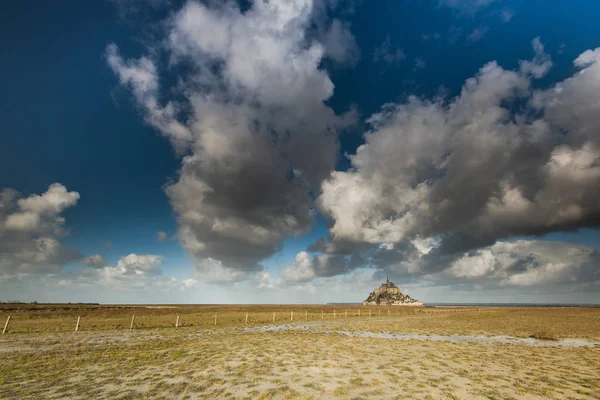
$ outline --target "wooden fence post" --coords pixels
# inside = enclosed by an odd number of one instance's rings
[[[2,334],[5,334],[9,325],[10,319],[11,317],[10,314],[7,318]]]
[[[345,310],[345,316],[347,319],[348,314],[348,310]]]
[[[275,312],[273,312],[273,316],[272,319],[274,323],[275,321]]]
[[[322,321],[324,317],[324,313],[322,309],[322,319],[321,317]]]
[[[306,310],[305,312],[305,320],[309,319],[308,318],[308,315]]]
[[[248,313],[246,313],[246,325],[248,322]]]
[[[130,330],[132,330],[134,326],[135,315],[133,315],[132,318],[130,326]]]
[[[335,309],[333,313],[334,315],[334,320],[336,317],[336,313]]]
[[[80,321],[80,316],[78,316],[77,323],[76,322],[75,332],[77,332],[79,327]]]
[[[215,313],[214,325],[216,326],[217,324],[217,313]]]
[[[175,327],[177,328],[179,325],[179,315],[177,315]]]
[[[291,321],[293,321],[293,311],[291,311]]]

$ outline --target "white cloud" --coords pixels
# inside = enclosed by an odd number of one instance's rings
[[[329,27],[321,30],[318,37],[324,48],[325,56],[333,60],[339,64],[354,65],[358,60],[360,56],[360,51],[350,30],[350,25],[338,19],[333,19]]]
[[[284,281],[289,282],[301,282],[310,280],[316,276],[313,265],[313,261],[308,253],[303,251],[297,254],[294,264],[289,267],[281,269],[281,275]]]
[[[104,257],[98,254],[94,254],[86,257],[81,260],[82,264],[94,267],[103,267],[107,265],[108,265],[108,263]]]
[[[193,288],[197,286],[198,282],[197,280],[192,278],[189,278],[182,281],[182,286],[184,289],[188,289]]]
[[[528,61],[520,60],[520,68],[521,72],[525,74],[529,74],[535,78],[540,78],[546,75],[548,71],[549,71],[553,64],[549,55],[544,52],[544,47],[541,42],[539,36],[532,40],[532,45],[535,52],[535,55],[532,61]]]
[[[199,260],[194,266],[193,276],[197,280],[208,283],[221,284],[231,284],[243,281],[249,279],[249,274],[243,270],[237,270],[229,268],[223,264],[220,260],[209,258]]]
[[[593,50],[587,50],[577,57],[577,58],[574,62],[575,67],[584,68],[591,66],[596,63],[600,61],[600,48],[597,48]]]
[[[302,234],[310,228],[313,217],[310,190],[316,190],[334,167],[339,149],[337,131],[347,125],[349,114],[339,116],[323,103],[333,95],[333,84],[321,64],[325,56],[344,63],[352,60],[356,48],[348,25],[340,20],[327,21],[311,0],[279,2],[259,0],[243,12],[232,2],[201,3],[190,0],[167,21],[167,34],[162,47],[172,66],[186,64],[177,77],[179,84],[163,95],[159,79],[161,72],[156,59],[149,56],[133,60],[122,59],[115,44],[107,48],[107,61],[119,78],[121,84],[129,87],[147,122],[171,140],[176,149],[185,154],[178,180],[165,188],[177,216],[179,227],[177,236],[182,244],[197,260],[196,278],[209,281],[236,281],[263,269],[259,262],[278,251],[285,236]],[[288,171],[295,171],[291,179]],[[179,101],[167,99],[177,97]]]
[[[536,286],[554,284],[572,284],[576,283],[593,284],[600,284],[600,269],[598,265],[600,258],[598,251],[589,247],[573,245],[567,243],[531,240],[521,240],[514,242],[499,242],[487,248],[477,251],[473,254],[466,254],[452,263],[451,267],[445,272],[459,278],[479,280],[486,285],[495,284],[513,286]]]
[[[120,259],[115,267],[107,267],[104,271],[107,277],[116,276],[131,276],[136,277],[155,276],[161,274],[160,265],[164,259],[160,256],[156,255],[139,255],[132,253]]]
[[[532,235],[596,224],[600,213],[598,168],[600,151],[598,135],[599,50],[585,52],[574,61],[579,73],[545,91],[531,91],[531,79],[544,76],[552,65],[539,39],[533,41],[535,55],[532,61],[522,61],[520,71],[508,71],[491,61],[464,84],[460,95],[451,100],[410,97],[403,103],[386,105],[368,120],[372,129],[365,134],[365,143],[350,157],[351,169],[333,172],[339,147],[337,133],[346,120],[324,104],[333,95],[333,84],[321,64],[326,57],[347,63],[353,41],[348,25],[340,21],[325,22],[318,33],[306,34],[313,28],[314,4],[308,0],[284,2],[257,1],[243,12],[233,3],[201,3],[190,1],[168,20],[160,55],[128,60],[120,56],[114,44],[107,48],[107,60],[122,84],[129,87],[147,122],[165,135],[184,156],[178,179],[165,188],[179,221],[178,240],[195,259],[194,280],[199,282],[236,283],[248,279],[264,290],[278,284],[263,268],[260,262],[281,249],[283,238],[308,232],[313,217],[311,193],[319,193],[317,205],[331,220],[330,239],[318,256],[300,252],[295,263],[281,270],[281,282],[311,287],[315,283],[357,268],[346,255],[361,256],[379,270],[387,269],[409,276],[435,276],[452,264],[451,279],[472,281],[497,274],[499,283],[516,286],[538,281],[540,270],[565,279],[573,269],[549,262],[502,278],[506,256],[493,246],[500,239],[517,235]],[[387,37],[373,59],[389,63],[399,62],[404,55]],[[185,64],[174,88],[164,88],[160,59],[169,58],[169,68]],[[490,4],[491,0],[467,1],[448,0],[441,3],[464,10],[478,10]],[[525,111],[514,113],[515,99],[529,101]],[[487,28],[482,27],[470,34],[473,40],[481,39]],[[22,217],[21,226],[37,225],[34,220]]]
[[[190,302],[190,296],[194,296],[198,281],[193,278],[179,280],[172,276],[165,275],[161,269],[163,257],[149,254],[130,254],[120,258],[116,264],[100,266],[100,262],[80,270],[62,270],[41,274],[18,274],[4,280],[0,273],[0,280],[3,284],[3,294],[8,293],[15,298],[27,301],[32,300],[70,302],[101,302],[110,304],[184,302]],[[95,262],[99,257],[90,256],[88,260]]]
[[[579,147],[588,142],[600,147],[600,137],[597,133],[599,123],[598,118],[600,111],[600,48],[597,49],[585,51],[574,60],[574,66],[580,70],[571,77],[557,84],[546,91],[536,92],[532,100],[532,104],[544,113],[544,121],[568,133],[568,144]]]
[[[526,68],[527,73],[504,70],[494,62],[484,66],[475,77],[467,80],[459,96],[447,102],[440,99],[427,100],[410,97],[406,103],[387,105],[369,119],[373,130],[365,134],[365,143],[350,158],[352,168],[346,172],[336,171],[323,184],[318,206],[332,221],[330,232],[335,241],[346,240],[361,243],[395,243],[416,238],[442,237],[435,254],[440,254],[492,244],[495,240],[513,235],[538,234],[595,223],[600,215],[599,192],[600,139],[596,133],[600,125],[600,76],[596,53],[590,51],[582,54],[575,62],[583,70],[547,91],[531,93],[529,76],[540,76],[540,69]],[[544,111],[539,117],[511,114],[511,102],[519,96],[531,100],[531,104]],[[543,49],[534,42],[536,55],[531,65],[548,65],[541,57]]]
[[[527,81],[515,73],[503,70],[493,62],[482,68],[478,76],[467,81],[463,89],[463,94],[446,109],[439,101],[429,102],[410,97],[405,105],[386,105],[381,112],[372,116],[369,121],[375,129],[365,135],[366,144],[358,148],[356,154],[350,158],[354,168],[347,172],[333,172],[330,180],[323,183],[318,203],[323,212],[335,221],[330,231],[335,237],[361,242],[397,242],[419,230],[418,215],[426,215],[430,213],[427,200],[431,195],[431,179],[435,178],[436,170],[448,166],[447,155],[453,146],[463,142],[469,146],[487,142],[480,129],[475,131],[468,123],[471,113],[479,113],[482,122],[489,126],[488,138],[497,141],[494,137],[503,135],[505,130],[500,126],[496,127],[495,120],[505,118],[506,113],[496,105],[502,98],[512,96],[515,92],[528,89]],[[475,143],[468,140],[476,135],[480,135]],[[491,146],[485,150],[493,153],[492,142],[487,143]]]
[[[369,249],[363,253],[362,262],[358,270],[369,271],[375,279],[383,280],[387,275],[400,286],[413,285],[436,288],[451,286],[457,288],[479,290],[485,299],[488,290],[497,290],[506,287],[506,293],[517,291],[524,287],[535,287],[537,292],[550,295],[558,290],[580,290],[588,292],[593,291],[600,285],[600,254],[596,248],[560,242],[537,240],[520,240],[512,242],[499,241],[491,245],[465,251],[457,251],[453,254],[444,254],[439,252],[439,248],[432,239],[425,252],[408,242],[380,245]],[[319,281],[319,277],[316,274],[299,282],[307,286],[315,281]],[[313,267],[317,258],[307,259]],[[347,278],[342,277],[340,282]]]
[[[120,259],[115,267],[119,274],[139,276],[144,275],[157,275],[161,274],[160,265],[164,259],[160,256],[154,255],[138,255],[132,253]]]
[[[412,245],[422,254],[427,254],[433,249],[437,246],[439,245],[439,240],[435,238],[429,237],[431,238],[423,238],[417,237],[411,241]]]
[[[309,281],[315,278],[325,278],[344,274],[360,266],[358,259],[353,260],[341,254],[330,254],[326,253],[312,256],[303,250],[296,255],[295,262],[290,266],[286,267],[281,270],[281,277],[284,282],[290,284]]]
[[[106,58],[109,65],[118,76],[121,84],[130,87],[139,106],[143,108],[146,122],[168,137],[177,151],[182,152],[186,150],[191,139],[191,134],[188,128],[177,120],[179,109],[178,103],[168,102],[163,106],[158,102],[159,88],[159,80],[156,67],[153,61],[145,57],[135,60],[126,61],[119,55],[117,46],[111,43],[106,49]]]
[[[64,220],[59,214],[65,209],[75,204],[79,198],[79,193],[75,192],[68,192],[64,186],[58,183],[51,184],[47,191],[41,195],[32,195],[28,197],[17,200],[17,211],[7,215],[3,223],[5,229],[14,231],[33,232],[60,232]]]
[[[261,271],[258,275],[258,283],[257,287],[260,289],[274,289],[278,283],[269,273],[265,271]]]
[[[103,268],[85,269],[77,277],[76,281],[80,284],[100,284],[111,289],[143,288],[147,288],[156,284],[176,284],[171,277],[161,277],[162,273],[160,266],[163,261],[163,257],[156,255],[139,255],[133,253],[120,258],[115,266],[104,266]]]
[[[471,256],[463,257],[453,262],[450,271],[454,276],[461,278],[469,278],[485,276],[486,275],[493,271],[495,259],[491,251],[486,249],[487,250],[480,250],[476,256]]]
[[[12,276],[23,273],[28,274],[54,272],[58,271],[64,264],[81,258],[79,252],[72,248],[62,246],[58,239],[67,233],[64,227],[65,220],[61,213],[66,209],[76,204],[80,196],[78,192],[68,192],[64,186],[58,183],[53,183],[43,195],[32,194],[28,197],[22,198],[20,194],[12,189],[4,189],[0,191],[0,274],[6,279]]]

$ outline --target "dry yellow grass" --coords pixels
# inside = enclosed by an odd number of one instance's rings
[[[434,398],[595,399],[600,392],[600,350],[587,348],[562,348],[509,345],[478,345],[443,342],[405,341],[350,337],[306,332],[247,332],[227,328],[216,330],[189,330],[184,333],[173,330],[130,332],[83,332],[79,334],[32,334],[13,335],[1,342],[3,359],[0,369],[0,398],[96,398],[100,399],[133,398],[253,398],[275,399],[296,398],[383,398],[418,399]]]
[[[149,305],[145,306],[133,305],[26,305],[2,304],[0,308],[0,320],[11,314],[10,333],[55,332],[68,332],[74,330],[77,317],[81,316],[80,331],[116,330],[129,329],[132,317],[135,314],[135,329],[150,329],[174,327],[177,315],[180,315],[180,326],[200,328],[214,327],[215,314],[217,314],[217,327],[246,326],[246,313],[249,314],[248,325],[253,326],[273,323],[273,313],[275,313],[275,323],[291,322],[291,312],[294,312],[294,322],[328,320],[343,318],[365,318],[368,314],[368,309],[360,306],[284,305]],[[389,308],[391,317],[400,317],[404,315],[434,313],[433,309],[414,308],[398,309]],[[388,309],[381,309],[382,315],[387,315]],[[374,311],[373,317],[380,314]]]
[[[485,308],[445,312],[438,309],[430,312],[405,315],[394,318],[366,318],[358,319],[352,322],[353,329],[379,332],[435,334],[446,335],[505,335],[519,337],[534,337],[546,339],[571,338],[583,338],[600,340],[600,307],[569,308],[519,308]],[[344,320],[334,321],[334,328],[344,327]]]
[[[546,329],[546,330],[537,331],[532,334],[531,337],[541,340],[558,340],[559,338],[557,334],[554,331]]]
[[[509,335],[519,337],[529,337],[564,338],[568,337],[600,339],[600,307],[530,308],[472,307],[468,308],[392,307],[386,308],[350,306],[296,305],[206,305],[144,306],[8,305],[0,305],[0,325],[11,314],[9,334],[44,332],[70,332],[74,330],[77,318],[81,316],[80,331],[129,330],[132,315],[136,315],[135,330],[174,328],[177,315],[180,315],[180,328],[214,328],[214,318],[217,313],[217,328],[269,325],[273,323],[273,312],[277,324],[292,322],[290,312],[294,312],[294,322],[317,321],[332,321],[337,328],[347,327],[350,320],[353,329],[399,333],[458,334]],[[249,314],[248,325],[244,320]],[[371,309],[371,318],[367,315]]]
[[[600,348],[552,347],[553,342],[538,347],[510,344],[452,343],[447,341],[399,340],[343,336],[336,330],[404,333],[408,332],[448,334],[519,334],[523,336],[597,338],[599,330],[600,309],[459,309],[451,311],[444,309],[397,310],[397,315],[356,316],[358,307],[350,307],[347,319],[344,307],[304,306],[183,306],[171,308],[77,307],[50,311],[46,308],[12,311],[11,331],[0,338],[0,398],[140,399],[145,398],[182,399],[221,398],[282,399],[359,398],[438,399],[600,399]],[[290,310],[294,310],[294,324],[304,325],[307,312],[310,330],[268,331],[245,331],[245,313],[250,312],[249,329],[272,324],[272,313],[276,311],[277,323],[289,324]],[[132,331],[128,329],[133,311],[143,325]],[[82,315],[82,332],[73,332],[76,315]],[[220,325],[214,326],[214,312],[224,315]],[[181,315],[182,328],[174,329],[176,314]]]

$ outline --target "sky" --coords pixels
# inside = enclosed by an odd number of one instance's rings
[[[280,0],[230,1],[128,0],[43,2],[24,0],[0,5],[0,122],[0,301],[135,303],[297,303],[360,302],[387,277],[412,297],[428,303],[600,303],[600,49],[599,2],[584,0]]]

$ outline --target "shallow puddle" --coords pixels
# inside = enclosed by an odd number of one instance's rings
[[[301,325],[274,325],[259,327],[247,328],[243,329],[248,332],[272,332],[295,331],[304,331],[308,333],[323,334],[337,334],[352,337],[359,337],[398,340],[444,341],[454,343],[500,344],[510,344],[534,346],[557,347],[591,347],[600,346],[600,342],[592,341],[585,339],[578,339],[568,338],[557,340],[543,340],[532,338],[521,338],[501,335],[497,336],[465,335],[447,335],[407,333],[397,333],[375,332],[364,331],[358,330],[354,331],[329,329],[320,329],[313,326]]]

